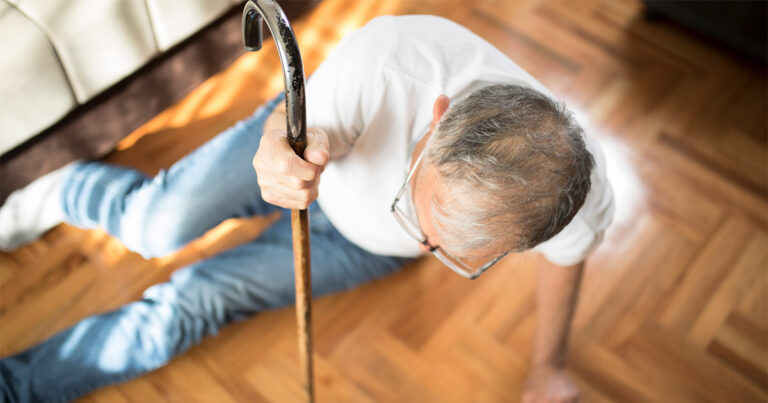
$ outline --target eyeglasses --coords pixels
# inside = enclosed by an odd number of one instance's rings
[[[404,183],[398,192],[391,206],[391,211],[398,222],[405,231],[413,238],[420,243],[451,270],[464,277],[470,279],[475,279],[508,254],[510,251],[505,252],[499,256],[489,261],[481,261],[477,259],[464,260],[456,257],[438,246],[433,246],[429,244],[426,236],[421,229],[419,224],[412,197],[412,192],[409,192],[411,180],[425,153],[426,146],[421,152],[413,166],[409,172]],[[404,198],[403,195],[409,196]]]

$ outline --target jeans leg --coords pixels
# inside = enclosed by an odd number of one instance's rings
[[[262,200],[251,161],[258,147],[264,122],[277,104],[283,100],[282,94],[256,111],[252,116],[223,132],[177,162],[169,170],[162,170],[152,179],[135,170],[97,162],[78,163],[65,181],[62,192],[62,206],[68,222],[79,227],[90,228],[100,227],[121,240],[128,248],[148,257],[162,256],[174,251],[228,218],[265,214],[276,209]]]
[[[73,399],[99,387],[129,379],[161,366],[228,323],[246,318],[262,310],[277,308],[292,304],[294,300],[294,284],[290,216],[284,212],[283,217],[255,241],[177,271],[168,282],[153,286],[144,293],[143,299],[112,312],[88,318],[39,345],[19,354],[0,360],[0,375],[5,383],[0,386],[9,401],[64,401]],[[408,259],[375,255],[361,249],[343,238],[314,204],[311,208],[312,289],[317,296],[346,289],[398,270]]]

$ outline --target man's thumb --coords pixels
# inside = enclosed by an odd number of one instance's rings
[[[316,165],[322,166],[326,165],[330,157],[329,142],[327,134],[322,130],[315,128],[309,128],[307,131],[307,141],[308,143],[304,153],[305,160]]]

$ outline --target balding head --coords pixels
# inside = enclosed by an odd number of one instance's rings
[[[584,143],[582,130],[565,107],[539,92],[529,88],[513,85],[499,84],[479,89],[451,106],[440,120],[429,141],[427,160],[438,171],[440,186],[432,201],[432,215],[443,248],[455,253],[470,255],[479,249],[523,251],[551,238],[568,224],[582,205],[590,188],[590,174],[595,162]]]

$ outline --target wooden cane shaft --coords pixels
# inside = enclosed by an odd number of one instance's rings
[[[314,402],[313,364],[312,355],[311,312],[311,276],[308,214],[307,210],[291,210],[291,216],[294,256],[296,303],[296,310],[298,329],[298,339],[300,363],[305,375],[303,385],[309,402]]]

